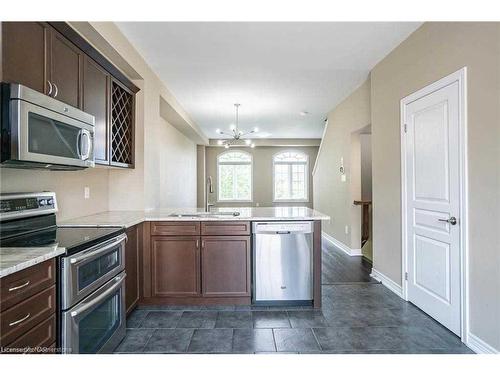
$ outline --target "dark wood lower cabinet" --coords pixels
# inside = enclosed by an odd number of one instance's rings
[[[202,286],[202,296],[251,296],[250,284],[251,276],[250,259],[251,255],[250,236],[210,236],[202,238],[201,262]]]
[[[151,287],[152,297],[193,296],[200,295],[200,261],[199,236],[153,236],[151,240]]]
[[[125,270],[126,274],[125,289],[126,311],[128,315],[135,307],[139,299],[139,268],[140,246],[141,243],[140,238],[140,225],[136,225],[126,230],[127,238],[125,249]]]

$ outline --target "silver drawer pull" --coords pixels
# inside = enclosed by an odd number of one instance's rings
[[[29,312],[26,316],[16,321],[9,323],[9,327],[10,327],[14,326],[24,321],[30,317],[30,313]]]
[[[9,288],[8,290],[9,292],[24,288],[25,287],[29,285],[30,284],[30,280],[28,280],[28,281],[21,285],[14,287]]]

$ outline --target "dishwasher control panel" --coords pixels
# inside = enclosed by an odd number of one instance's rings
[[[309,221],[305,222],[253,222],[253,233],[273,233],[277,234],[300,233],[312,233],[313,229],[312,222]]]

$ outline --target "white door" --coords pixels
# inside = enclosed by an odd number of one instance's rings
[[[460,255],[460,142],[460,86],[457,80],[449,82],[439,85],[433,84],[431,89],[424,89],[403,101],[403,114],[407,131],[403,134],[405,166],[406,216],[407,282],[407,299],[459,336],[461,328]]]

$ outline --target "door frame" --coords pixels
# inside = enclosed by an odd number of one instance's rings
[[[467,151],[467,68],[463,67],[459,70],[407,96],[400,101],[401,157],[401,208],[402,230],[402,295],[404,300],[408,301],[408,282],[405,276],[408,269],[408,249],[406,245],[408,236],[407,225],[407,203],[406,199],[407,189],[406,143],[405,130],[406,106],[416,100],[453,83],[458,81],[459,89],[459,165],[460,191],[459,196],[460,208],[459,217],[460,223],[459,227],[460,271],[460,297],[461,324],[460,335],[462,342],[467,343],[469,320],[469,273],[468,254],[469,250],[468,237],[468,174]]]

